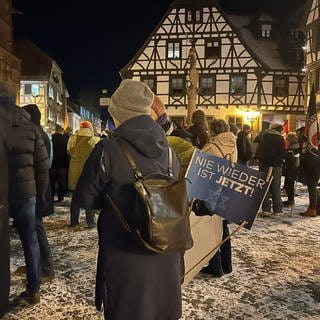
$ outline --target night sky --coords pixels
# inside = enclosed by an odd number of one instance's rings
[[[22,15],[15,15],[13,21],[15,37],[25,37],[31,40],[57,62],[63,72],[63,76],[70,94],[74,97],[93,96],[99,94],[101,88],[108,88],[111,94],[121,81],[119,71],[133,57],[168,9],[170,4],[174,0],[93,0],[89,1],[69,0],[57,0],[50,2],[39,0],[13,0],[13,6],[22,12]],[[229,12],[240,11],[246,13],[259,11],[263,6],[270,10],[275,8],[284,14],[288,5],[304,2],[307,0],[221,0],[224,10]]]

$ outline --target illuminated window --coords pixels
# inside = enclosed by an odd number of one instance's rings
[[[221,44],[220,39],[209,39],[211,40],[206,40],[205,49],[205,58],[210,59],[217,59],[221,57]]]
[[[28,95],[39,96],[40,92],[40,89],[38,84],[25,84],[24,87],[24,94]]]
[[[54,91],[53,87],[49,86],[48,89],[48,97],[53,100],[54,100]]]
[[[173,42],[168,42],[167,45],[167,55],[168,59],[177,59],[181,58],[181,43],[179,41],[175,41]]]
[[[286,97],[288,94],[288,81],[287,77],[279,76],[275,76],[274,79],[273,88],[273,92],[275,97]]]
[[[243,75],[231,75],[230,78],[230,94],[236,96],[241,96],[245,95],[246,87],[246,77]]]
[[[175,76],[170,78],[170,92],[171,96],[181,96],[185,95],[185,78],[182,76]]]
[[[261,37],[264,38],[270,38],[271,36],[272,25],[270,24],[261,24]]]
[[[200,78],[200,89],[199,94],[203,96],[213,96],[215,93],[215,79],[214,75],[201,75]]]

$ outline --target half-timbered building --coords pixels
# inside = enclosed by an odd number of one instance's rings
[[[312,85],[314,85],[317,97],[317,103],[318,111],[319,113],[320,95],[320,0],[309,0],[306,14],[305,19],[305,31],[306,35],[305,52],[305,60],[306,82],[306,108],[311,89]]]
[[[41,112],[41,124],[49,129],[53,130],[56,124],[63,126],[67,126],[67,99],[68,93],[62,78],[62,71],[56,62],[30,40],[24,39],[15,40],[14,46],[15,54],[22,60],[21,71],[20,96],[20,105],[22,106],[28,104],[37,104]]]
[[[163,101],[171,118],[187,118],[192,92],[196,95],[196,108],[203,109],[209,118],[216,117],[223,118],[240,126],[245,122],[250,123],[255,132],[263,128],[263,123],[288,120],[291,131],[301,124],[304,107],[304,89],[303,52],[304,34],[298,27],[302,21],[290,14],[290,19],[280,21],[269,15],[261,14],[257,16],[226,14],[216,0],[174,0],[167,12],[136,55],[120,72],[123,78],[129,78],[144,81]],[[198,75],[197,83],[190,81],[191,70],[196,70]]]

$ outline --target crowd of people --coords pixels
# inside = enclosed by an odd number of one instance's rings
[[[309,193],[309,207],[301,216],[315,217],[320,213],[317,186],[320,175],[319,158],[303,156],[302,147],[305,140],[303,127],[283,137],[283,125],[275,123],[262,132],[252,142],[250,125],[244,124],[241,129],[229,124],[223,119],[214,119],[208,123],[203,110],[196,110],[192,116],[192,123],[189,127],[170,121],[163,103],[144,83],[132,80],[123,80],[111,98],[109,109],[116,127],[111,135],[99,136],[90,121],[82,121],[79,128],[73,133],[57,124],[53,135],[48,135],[41,126],[41,114],[36,104],[19,107],[15,105],[15,95],[6,84],[0,82],[0,163],[2,182],[0,189],[0,254],[2,258],[0,265],[0,317],[7,310],[10,281],[8,215],[12,218],[14,226],[21,240],[26,265],[19,270],[26,273],[26,290],[16,299],[31,306],[40,302],[40,285],[55,278],[54,261],[42,218],[54,213],[54,204],[64,201],[66,196],[71,194],[70,219],[69,228],[78,228],[81,208],[85,210],[87,228],[97,227],[99,238],[96,286],[96,305],[99,310],[103,304],[106,319],[115,320],[130,319],[134,313],[136,319],[142,320],[161,319],[171,320],[179,319],[182,313],[181,286],[183,259],[181,252],[158,254],[149,251],[127,232],[122,227],[112,205],[108,201],[106,194],[110,196],[129,220],[140,209],[133,206],[135,194],[132,185],[135,178],[121,145],[125,143],[142,174],[155,173],[165,173],[168,169],[168,147],[173,148],[173,176],[175,180],[185,173],[195,148],[246,166],[257,162],[261,171],[270,172],[271,166],[273,179],[262,206],[262,216],[281,214],[283,206],[294,206],[295,184],[298,179],[307,185]],[[219,249],[209,262],[201,271],[216,278],[232,272],[232,249],[230,238]],[[223,239],[229,238],[228,220],[222,220]],[[285,176],[284,188],[288,200],[281,201],[281,176]],[[253,152],[253,142],[258,144],[257,151]],[[99,211],[99,219],[95,221],[95,211]]]

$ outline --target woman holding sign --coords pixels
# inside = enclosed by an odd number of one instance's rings
[[[229,125],[225,121],[221,119],[215,119],[209,123],[209,132],[210,136],[209,141],[202,149],[202,151],[210,153],[217,157],[225,158],[233,162],[237,162],[237,152],[236,137],[230,131]],[[222,245],[213,258],[209,261],[209,265],[201,270],[201,272],[209,274],[216,277],[220,277],[225,274],[232,272],[231,247],[231,241],[229,240]],[[224,219],[223,224],[223,240],[229,235],[228,225],[228,221]]]

